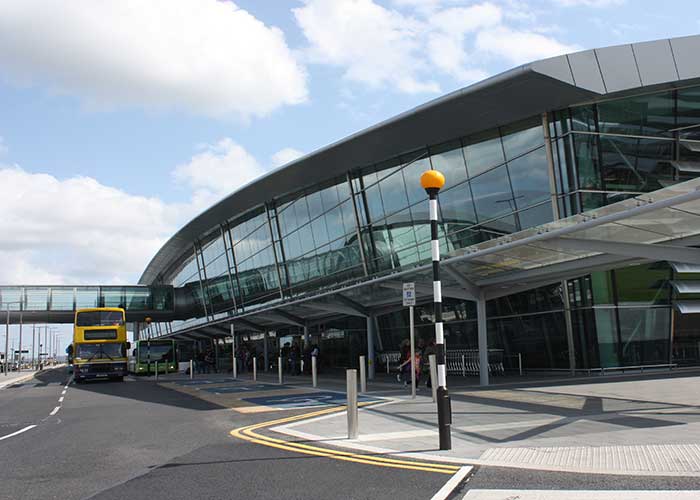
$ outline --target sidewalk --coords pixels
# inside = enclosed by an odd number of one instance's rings
[[[0,373],[0,390],[1,390],[10,385],[28,380],[34,377],[35,374],[40,372],[38,371],[23,371],[19,372],[13,371],[9,371],[6,377],[5,373]]]
[[[347,440],[346,414],[337,414],[277,427],[272,430],[303,440],[327,442],[332,445],[372,452],[429,455],[433,459],[499,466],[561,471],[616,474],[700,476],[700,391],[695,390],[700,383],[697,373],[677,373],[652,377],[631,376],[578,384],[553,381],[483,389],[452,384],[450,390],[452,401],[452,451],[437,451],[438,440],[436,410],[429,391],[423,387],[414,401],[391,380],[375,382],[370,386],[370,394],[391,397],[389,401],[360,410],[360,437],[355,440]],[[320,382],[324,388],[344,391],[344,381],[326,379]]]

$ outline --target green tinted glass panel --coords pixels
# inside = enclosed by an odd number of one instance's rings
[[[47,310],[48,302],[48,288],[25,288],[26,302],[24,308],[27,310],[32,310],[43,311]]]
[[[506,159],[511,159],[530,151],[544,144],[544,133],[541,118],[535,117],[501,129],[504,152],[505,151]]]
[[[513,188],[515,205],[520,209],[527,207],[549,199],[551,197],[547,161],[545,149],[546,148],[542,147],[534,151],[509,162],[508,167],[511,183]]]
[[[73,288],[52,288],[51,295],[51,310],[56,311],[69,311],[73,310]]]
[[[615,270],[615,274],[618,296],[618,301],[619,305],[623,305],[639,303],[650,304],[667,304],[669,301],[670,288],[665,285],[670,278],[670,267],[656,263],[622,268]]]
[[[662,93],[640,96],[598,103],[598,109],[599,129],[601,133],[610,133],[630,135],[657,136],[672,136],[668,130],[675,128],[673,92]]]
[[[600,146],[602,154],[601,163],[601,173],[605,189],[609,191],[639,191],[646,192],[660,189],[673,180],[674,172],[669,162],[672,158],[673,152],[673,142],[661,140],[600,136]]]
[[[100,306],[99,299],[99,289],[97,288],[78,287],[76,291],[76,309],[87,308],[92,308]]]
[[[448,189],[459,184],[467,178],[467,171],[460,141],[454,141],[430,149],[431,155],[430,161],[433,168],[443,173],[446,179],[446,183],[443,189]]]
[[[501,164],[505,162],[503,150],[500,137],[497,131],[493,131],[488,135],[472,139],[465,147],[465,153],[467,168],[470,177],[474,177],[489,169]]]
[[[598,137],[591,135],[584,135],[578,134],[574,136],[574,147],[576,163],[578,171],[579,185],[581,189],[601,189],[602,185],[599,168],[598,149]]]
[[[485,221],[512,212],[516,209],[516,201],[510,187],[506,165],[480,175],[471,181],[472,192],[476,206],[478,221]]]

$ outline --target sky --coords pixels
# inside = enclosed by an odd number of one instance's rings
[[[665,2],[641,0],[235,0],[1,0],[0,9],[0,285],[136,283],[151,257],[178,228],[217,200],[273,168],[432,99],[523,63],[577,50],[699,33],[700,5],[696,0]]]

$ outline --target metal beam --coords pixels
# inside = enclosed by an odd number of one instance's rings
[[[272,321],[279,322],[286,324],[303,327],[306,325],[306,321],[299,317],[281,310],[276,309],[274,310],[270,310],[255,314],[257,316],[268,319]]]
[[[347,306],[346,304],[338,302],[334,302],[327,300],[322,301],[308,301],[303,303],[304,307],[314,308],[322,311],[335,313],[361,317],[367,317],[368,315],[364,309],[361,311],[353,307]],[[335,295],[327,298],[332,300],[337,296]]]
[[[234,318],[233,321],[235,323],[239,323],[249,330],[258,332],[262,332],[266,331],[266,328],[258,324],[243,318]]]
[[[552,239],[549,243],[556,247],[567,250],[584,250],[634,258],[641,258],[656,261],[671,261],[689,264],[700,264],[700,253],[697,249],[667,245],[621,242],[593,239],[586,239],[568,237]]]
[[[443,264],[441,268],[448,275],[453,279],[472,297],[466,300],[477,300],[480,295],[480,290],[478,286],[470,280],[453,265]],[[445,293],[445,287],[443,287],[443,295],[447,295]]]

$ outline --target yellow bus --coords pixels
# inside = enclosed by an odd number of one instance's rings
[[[89,308],[76,311],[75,316],[73,341],[70,351],[75,381],[79,383],[89,379],[104,378],[121,381],[127,372],[127,352],[130,347],[126,332],[125,311],[121,308]]]

